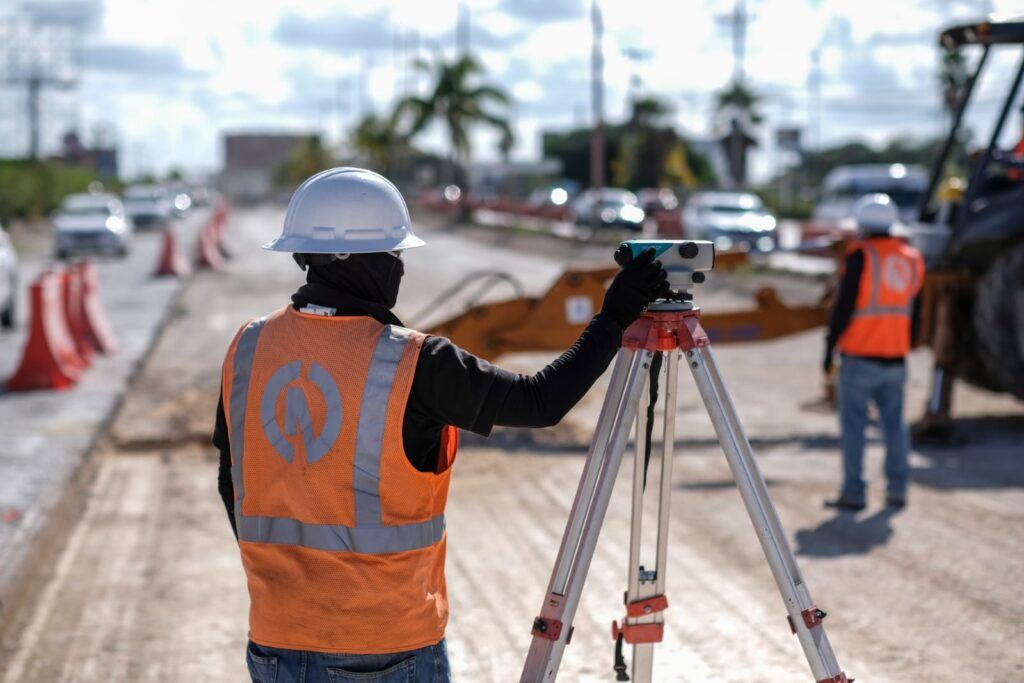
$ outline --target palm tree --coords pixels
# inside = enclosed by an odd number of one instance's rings
[[[745,123],[751,126],[756,126],[763,122],[764,118],[760,110],[761,96],[755,91],[749,88],[741,82],[735,80],[715,95],[714,107],[716,116],[721,123],[730,124],[733,119],[745,119]]]
[[[468,164],[471,154],[470,131],[473,126],[483,124],[496,129],[502,137],[504,146],[511,147],[512,133],[506,114],[511,100],[503,90],[495,86],[477,83],[477,76],[483,75],[484,69],[473,57],[466,55],[450,63],[440,58],[432,65],[422,60],[417,60],[415,68],[433,75],[433,91],[425,97],[408,96],[397,103],[394,118],[401,123],[408,123],[407,135],[411,137],[420,133],[435,121],[442,123],[446,129],[451,147],[450,159],[453,169],[463,169]],[[495,112],[489,107],[498,107],[501,111]]]
[[[393,120],[389,118],[370,114],[363,118],[351,132],[350,141],[353,148],[365,157],[371,167],[387,177],[392,175],[397,158],[409,151],[408,140],[399,133]]]
[[[750,132],[765,119],[760,110],[761,97],[755,90],[748,88],[741,80],[734,80],[721,91],[716,94],[714,104],[715,116],[718,128],[724,133],[720,139],[727,162],[732,185],[742,188],[746,184],[747,176],[747,150],[756,143]]]

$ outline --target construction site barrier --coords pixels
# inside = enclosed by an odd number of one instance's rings
[[[110,354],[117,352],[118,345],[114,334],[105,314],[99,294],[99,286],[98,273],[95,265],[88,261],[81,261],[69,267],[72,278],[78,280],[80,295],[77,302],[79,307],[76,313],[81,323],[82,340],[97,353]],[[76,346],[79,339],[76,335]]]
[[[18,368],[5,385],[8,391],[23,391],[39,389],[66,389],[76,384],[86,364],[78,354],[67,321],[64,302],[65,274],[54,270],[43,271],[30,287],[30,317],[29,332]]]
[[[86,328],[84,298],[84,286],[77,269],[72,266],[66,269],[55,273],[62,283],[63,295],[63,310],[68,329],[78,357],[88,366],[92,358],[98,350],[91,344]]]
[[[178,247],[176,237],[172,227],[167,227],[163,232],[163,245],[159,261],[154,276],[159,277],[180,277],[188,274],[190,269],[184,256]]]

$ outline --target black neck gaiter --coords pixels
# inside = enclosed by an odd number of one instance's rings
[[[404,269],[402,260],[389,253],[373,253],[369,254],[352,254],[346,259],[334,261],[326,265],[310,266],[307,271],[307,284],[300,288],[292,298],[294,305],[298,308],[310,304],[314,304],[336,308],[339,314],[356,315],[371,315],[378,320],[390,324],[402,324],[390,310],[395,306]]]

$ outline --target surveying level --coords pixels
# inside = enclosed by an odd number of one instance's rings
[[[624,642],[632,645],[633,681],[652,682],[654,645],[662,640],[667,602],[665,587],[679,360],[684,355],[787,609],[790,628],[797,636],[817,683],[850,683],[837,663],[822,623],[826,614],[815,606],[802,577],[737,414],[720,375],[690,289],[704,281],[704,273],[714,266],[714,247],[709,241],[629,241],[620,245],[616,260],[624,265],[626,249],[634,256],[653,247],[668,273],[673,296],[650,304],[647,311],[625,331],[540,614],[533,623],[532,640],[520,683],[546,683],[555,680],[564,649],[572,636],[572,624],[631,428],[636,422],[632,496],[632,515],[625,617],[611,626],[616,650],[614,670],[618,681],[631,680],[621,651]],[[643,503],[658,382],[663,365],[666,376],[655,562],[653,571],[640,564]]]

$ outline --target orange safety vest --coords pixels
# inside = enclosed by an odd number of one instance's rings
[[[864,265],[859,283],[858,294],[852,319],[838,341],[838,349],[848,355],[896,358],[906,356],[911,346],[911,324],[914,300],[922,286],[925,268],[923,258],[917,250],[899,239],[887,237],[862,241],[853,246],[853,250],[860,249],[864,255]]]
[[[451,466],[456,456],[458,431],[449,425],[443,431],[437,472],[418,472],[406,458],[402,435],[404,414],[424,334],[363,317],[323,317],[286,308],[245,325],[235,337],[223,365],[223,403],[228,417],[238,538],[251,601],[250,639],[265,646],[336,653],[394,653],[435,644],[443,637],[449,613],[444,570],[446,541],[444,517]]]

